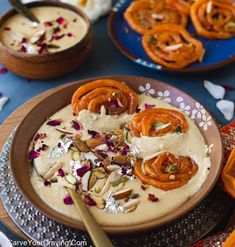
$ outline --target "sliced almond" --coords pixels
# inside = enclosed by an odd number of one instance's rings
[[[90,178],[89,179],[88,186],[88,190],[91,190],[94,186],[97,180],[97,179],[96,175],[92,172]]]
[[[117,200],[126,198],[127,197],[131,194],[132,190],[131,188],[126,188],[128,189],[124,189],[117,192],[113,194],[113,198]]]
[[[98,194],[103,195],[104,194],[109,190],[110,186],[110,181],[109,183],[108,179],[101,190],[102,191]]]
[[[118,186],[112,187],[112,192],[114,193],[119,191],[124,188],[125,183],[122,182],[117,185]]]
[[[127,156],[123,155],[118,155],[113,158],[113,162],[118,164],[122,165],[128,162]]]
[[[122,205],[122,207],[125,209],[123,210],[127,210],[132,207],[138,205],[140,201],[138,197],[137,199],[134,199],[130,200]]]
[[[108,178],[108,180],[110,183],[114,183],[115,181],[119,180],[122,175],[117,172],[118,171],[114,171],[112,172],[111,172]]]
[[[71,174],[69,172],[66,176],[65,174],[65,178],[67,182],[73,185],[75,185],[77,182],[76,178]]]
[[[125,213],[129,213],[135,211],[137,207],[137,205],[135,205],[131,207],[126,210]]]
[[[51,178],[55,173],[58,169],[62,168],[64,164],[63,162],[57,162],[56,164],[52,166],[44,176],[44,180],[45,178],[46,180]]]
[[[107,169],[111,172],[109,172],[110,174],[113,170],[114,171],[118,169],[120,169],[120,166],[118,165],[109,165],[105,168]]]
[[[82,188],[84,191],[88,191],[89,181],[91,175],[91,171],[87,171],[89,172],[86,172],[84,176],[82,178]]]
[[[91,199],[92,199],[96,202],[96,206],[101,209],[104,209],[105,207],[105,200],[102,198],[98,196],[92,195],[90,195]]]
[[[86,140],[86,142],[87,146],[91,148],[92,149],[94,149],[99,146],[103,144],[105,144],[104,140],[103,140],[100,138],[90,138]]]
[[[34,44],[35,43],[39,41],[44,35],[45,34],[45,30],[43,29],[42,29],[38,31],[30,38],[30,43]]]
[[[67,134],[74,134],[74,132],[61,128],[57,127],[55,127],[56,130],[62,133]]]
[[[90,150],[90,149],[85,142],[80,139],[75,139],[73,142],[73,144],[79,151],[84,152],[89,152]]]
[[[52,31],[48,29],[45,31],[45,40],[49,42],[52,41],[53,37]]]
[[[102,179],[106,177],[105,172],[102,171],[98,169],[94,169],[93,172],[93,173],[98,179]]]

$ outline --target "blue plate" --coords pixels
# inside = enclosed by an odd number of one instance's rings
[[[195,35],[195,30],[191,22],[189,23],[187,28],[191,34],[201,41],[206,51],[203,61],[194,63],[185,68],[181,69],[171,69],[164,67],[152,62],[145,52],[141,44],[141,40],[142,36],[131,29],[125,20],[123,14],[126,9],[132,1],[130,0],[119,0],[115,5],[109,17],[108,26],[109,35],[116,47],[126,56],[135,62],[141,65],[152,69],[159,70],[175,71],[186,72],[191,72],[206,71],[215,69],[223,66],[235,60],[235,37],[225,40],[216,40],[208,39]]]

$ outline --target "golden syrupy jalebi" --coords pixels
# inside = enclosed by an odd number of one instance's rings
[[[181,112],[174,110],[162,108],[150,108],[152,109],[147,109],[140,112],[133,117],[129,124],[129,126],[132,135],[137,137],[144,136],[151,136],[151,137],[164,135],[168,133],[173,133],[179,131],[183,133],[185,133],[188,129],[188,125],[187,121],[185,117]],[[155,128],[155,126],[164,125],[166,124],[166,127],[159,129]]]
[[[166,191],[178,188],[184,185],[197,173],[198,169],[198,165],[189,157],[177,156],[169,152],[165,152],[154,158],[143,163],[139,159],[135,165],[134,170],[135,175],[144,183],[151,185],[155,187]]]
[[[191,18],[194,26],[198,35],[211,39],[226,39],[235,36],[235,6],[232,0],[196,0],[194,4],[192,5],[191,10]]]
[[[187,16],[183,13],[176,10],[178,9],[173,9],[167,4],[165,0],[139,0],[137,1],[133,1],[127,9],[124,14],[125,19],[128,23],[132,29],[141,34],[143,34],[157,25],[166,23],[167,24],[172,23],[181,25],[185,27],[187,23]]]
[[[159,64],[169,68],[178,69],[183,68],[192,63],[202,59],[204,51],[202,43],[198,40],[194,38],[186,31],[184,27],[178,25],[170,24],[162,24],[145,33],[142,39],[142,44],[148,56],[155,62]]]
[[[179,11],[187,15],[190,15],[190,10],[191,6],[194,2],[194,0],[166,0],[167,3],[174,8],[175,8]]]
[[[130,114],[135,112],[138,102],[138,97],[134,90],[129,87],[123,83],[115,80],[107,79],[101,79],[86,84],[78,88],[73,95],[72,100],[72,106],[74,114],[78,114],[81,110],[86,109],[92,112],[99,113],[101,110],[102,105],[108,114],[113,115],[119,115],[125,112]]]

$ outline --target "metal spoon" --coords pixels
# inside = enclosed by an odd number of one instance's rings
[[[73,190],[68,188],[67,189],[73,201],[86,228],[93,242],[96,247],[114,247],[114,246],[108,237],[100,226],[95,219],[85,204],[83,200],[79,194]]]
[[[31,21],[35,23],[40,23],[40,22],[35,15],[25,6],[27,5],[22,4],[20,0],[9,0],[9,1],[16,11],[21,14],[27,18]]]

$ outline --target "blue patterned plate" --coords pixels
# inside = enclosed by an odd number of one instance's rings
[[[230,39],[224,40],[211,40],[198,36],[195,37],[201,41],[202,41],[203,45],[206,50],[206,53],[204,57],[203,62],[199,63],[199,62],[192,64],[185,68],[176,70],[163,67],[157,64],[152,62],[151,60],[146,54],[141,44],[141,40],[142,36],[131,29],[128,25],[123,16],[123,14],[126,9],[132,1],[130,0],[118,0],[113,9],[109,17],[108,25],[109,35],[113,42],[120,52],[135,62],[143,66],[160,71],[161,70],[173,71],[186,72],[195,72],[212,70],[223,66],[235,60],[235,37]],[[187,28],[192,35],[195,36],[195,29],[190,21]]]

